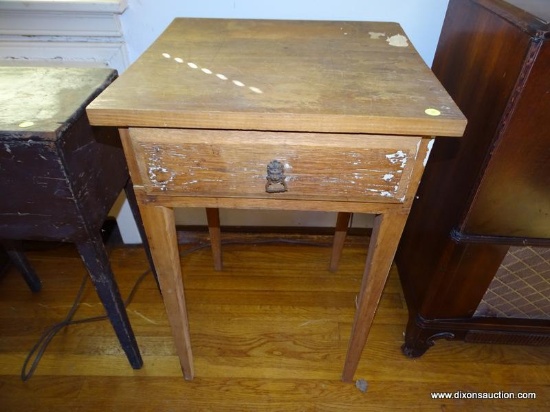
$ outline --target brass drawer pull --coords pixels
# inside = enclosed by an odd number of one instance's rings
[[[284,168],[283,164],[277,160],[272,160],[267,166],[267,177],[266,175],[267,182],[265,186],[266,193],[280,193],[288,191],[287,185],[285,181]]]

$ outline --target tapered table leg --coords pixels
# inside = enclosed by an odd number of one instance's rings
[[[337,214],[337,218],[334,235],[333,242],[331,258],[329,268],[330,271],[335,272],[337,271],[342,253],[352,213],[340,212]]]
[[[33,293],[34,292],[40,292],[42,285],[40,279],[36,274],[26,257],[23,250],[22,242],[18,240],[2,240],[1,242],[9,257],[11,262],[21,273],[25,281]]]
[[[393,260],[407,217],[405,212],[383,213],[375,217],[374,226],[361,287],[347,354],[343,373],[342,380],[348,382],[352,381],[355,373],[373,321]]]
[[[153,260],[155,265],[168,318],[173,335],[180,363],[185,379],[189,380],[193,379],[193,362],[186,305],[176,233],[173,209],[159,206],[140,205],[141,214],[151,249]]]
[[[124,188],[124,189],[132,214],[136,222],[137,226],[143,245],[148,261],[151,270],[155,279],[157,286],[159,286],[157,273],[154,265],[151,252],[150,247],[143,225],[143,221],[140,213],[135,194],[133,187],[133,182],[129,178]]]
[[[222,270],[223,266],[221,244],[221,233],[219,212],[219,208],[206,208],[207,218],[208,227],[211,245],[212,252],[214,261],[214,268],[218,271]]]
[[[142,367],[143,363],[135,337],[127,315],[125,307],[111,269],[108,256],[102,240],[98,232],[97,236],[91,235],[89,239],[85,241],[77,242],[76,247],[88,271],[89,275],[98,295],[104,306],[108,316],[123,349],[131,365],[134,369],[138,369]]]

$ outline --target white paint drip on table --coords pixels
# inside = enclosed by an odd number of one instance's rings
[[[200,69],[204,74],[210,75],[215,73],[210,69],[205,67],[201,67],[199,64],[190,61],[186,62],[180,57],[174,57],[169,53],[166,52],[161,54],[163,58],[168,59],[173,59],[177,63],[181,64],[185,63],[190,68],[194,70]],[[260,88],[253,86],[246,86],[246,84],[241,81],[236,79],[232,79],[231,81],[235,86],[244,88],[246,87],[254,93],[259,94],[263,94],[263,92]],[[226,81],[226,80],[230,80],[227,76],[221,73],[216,73],[215,75],[218,79]]]

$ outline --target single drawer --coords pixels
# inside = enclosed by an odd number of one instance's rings
[[[139,176],[133,176],[134,184],[143,186],[148,194],[164,194],[188,196],[270,198],[372,202],[403,202],[420,142],[421,137],[366,135],[208,130],[186,129],[161,129],[131,128],[130,132],[131,150],[136,160]]]

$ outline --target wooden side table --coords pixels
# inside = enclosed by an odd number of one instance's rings
[[[116,72],[108,68],[14,67],[0,67],[0,174],[0,241],[6,249],[13,263],[20,269],[32,290],[40,290],[40,282],[23,254],[20,240],[51,240],[75,243],[120,342],[133,368],[142,367],[142,359],[104,247],[100,231],[109,211],[122,189],[126,190],[127,195],[135,210],[134,217],[140,222],[138,210],[116,127],[91,130],[84,107],[115,79]]]
[[[466,120],[421,59],[397,23],[176,19],[136,63],[86,108],[93,125],[120,126],[123,144],[152,252],[185,379],[193,379],[193,361],[174,220],[173,207],[185,207],[304,210],[373,213],[376,218],[343,375],[345,381],[352,380],[433,140],[433,136],[461,136]]]

